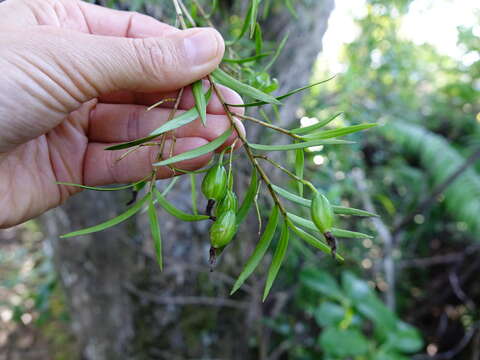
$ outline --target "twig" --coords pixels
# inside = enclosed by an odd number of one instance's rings
[[[460,301],[461,300],[472,312],[475,308],[475,304],[474,303],[463,290],[461,287],[460,282],[458,276],[454,270],[452,270],[449,274],[449,281],[451,286],[454,293]]]
[[[192,305],[200,305],[218,307],[227,307],[239,309],[244,309],[248,308],[248,303],[228,299],[224,298],[218,298],[202,296],[159,296],[155,294],[139,290],[139,289],[131,285],[128,285],[127,288],[130,292],[141,297],[144,300],[150,301],[156,304],[169,305],[177,305],[181,306]]]
[[[193,4],[194,3],[198,10],[200,14],[207,22],[209,26],[214,28],[215,27],[202,5],[196,0],[192,0]]]
[[[442,194],[449,186],[473,164],[480,158],[480,147],[471,155],[466,159],[464,163],[443,182],[436,187],[429,196],[420,203],[414,210],[395,226],[394,230],[392,232],[394,236],[395,236],[413,220],[417,214],[425,212],[428,209],[433,205],[438,196]]]
[[[387,305],[391,310],[395,311],[396,304],[395,293],[396,284],[395,267],[394,258],[393,260],[394,240],[392,234],[388,228],[379,217],[371,218],[371,220],[378,233],[379,237],[382,241],[384,245],[384,259],[383,263],[385,276],[385,279],[388,285],[388,288],[386,292],[386,301]],[[370,198],[367,184],[365,179],[365,175],[362,169],[357,168],[352,171],[352,176],[357,186],[364,207],[368,212],[377,213]]]
[[[397,266],[399,269],[403,269],[412,267],[423,268],[451,263],[455,263],[463,260],[466,256],[480,251],[480,245],[477,244],[466,247],[464,251],[447,254],[443,255],[439,255],[425,258],[410,259],[404,260],[398,263]]]
[[[280,343],[278,347],[272,352],[268,358],[268,360],[276,360],[278,359],[292,346],[290,340],[284,340],[284,341]]]
[[[244,120],[247,120],[275,130],[284,134],[292,137],[297,140],[303,140],[301,136],[295,134],[287,130],[282,128],[255,118],[249,116],[237,114],[233,114],[234,116]]]
[[[427,355],[417,355],[413,356],[413,360],[445,360],[454,359],[469,343],[477,331],[480,326],[480,322],[475,322],[465,334],[461,341],[452,349],[446,352],[441,353],[433,356]]]
[[[315,188],[312,183],[308,181],[297,176],[293,173],[274,160],[265,155],[256,155],[255,158],[264,160],[268,162],[277,168],[282,171],[293,179],[302,183],[312,189],[313,192],[315,192]]]
[[[173,0],[173,3],[175,8],[177,19],[179,20],[180,24],[183,29],[187,29],[187,25],[186,25],[183,13],[178,1],[179,0]]]
[[[194,20],[185,6],[182,0],[178,0],[180,6],[183,12],[183,13],[187,18],[190,23],[193,27],[196,27],[196,24]]]

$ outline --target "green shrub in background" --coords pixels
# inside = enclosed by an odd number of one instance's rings
[[[400,320],[396,314],[388,309],[368,284],[349,271],[341,271],[340,282],[333,276],[325,270],[314,267],[307,267],[300,273],[300,283],[295,304],[303,312],[313,321],[304,322],[302,332],[313,336],[310,341],[306,341],[291,354],[293,359],[354,360],[405,360],[423,348],[423,341],[418,329]],[[295,337],[301,336],[295,328],[298,324],[293,325],[287,317],[282,315],[267,322],[283,340],[295,342]]]

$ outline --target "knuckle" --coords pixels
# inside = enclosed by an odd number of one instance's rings
[[[129,141],[134,140],[140,137],[141,136],[140,131],[141,115],[142,117],[143,112],[140,107],[133,107],[135,108],[131,109],[128,115],[125,132],[125,137],[126,141]]]
[[[136,39],[133,43],[136,56],[140,64],[141,71],[147,76],[150,76],[167,81],[173,79],[175,73],[179,68],[180,58],[178,50],[171,41],[165,40],[159,41],[155,39]]]
[[[109,178],[110,179],[112,183],[118,183],[119,181],[119,175],[120,173],[119,168],[118,153],[117,155],[115,151],[107,151],[105,157],[104,156],[105,161],[104,165],[107,171]]]

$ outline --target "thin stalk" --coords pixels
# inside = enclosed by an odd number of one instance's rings
[[[234,116],[244,120],[250,121],[266,127],[274,130],[289,136],[297,140],[303,140],[301,136],[294,134],[287,130],[269,123],[263,121],[249,116],[237,114],[233,114]]]
[[[293,173],[284,167],[280,164],[264,155],[256,155],[255,157],[259,159],[261,159],[267,161],[280,170],[284,172],[295,180],[300,182],[309,187],[313,192],[314,192],[318,191],[316,189],[311,182],[308,181],[297,176]]]
[[[192,1],[195,5],[199,11],[201,16],[202,16],[210,27],[215,28],[215,27],[210,18],[201,4],[196,0],[192,0]]]
[[[196,27],[196,24],[194,20],[187,9],[182,0],[178,0],[180,6],[183,12],[183,13],[187,18],[190,23],[193,27]]]
[[[174,106],[170,112],[168,117],[167,122],[172,120],[175,116],[184,93],[184,88],[181,88],[178,93],[175,102]],[[167,137],[170,132],[162,134],[159,146],[159,150],[156,156],[156,160],[158,161],[162,160],[164,150]],[[150,185],[150,192],[152,192],[156,182],[157,172],[153,169],[152,173]],[[176,140],[174,136],[170,150],[170,153],[172,153]],[[173,169],[173,176],[177,175]]]
[[[175,6],[176,15],[179,21],[181,26],[183,29],[187,29],[187,27],[182,10],[179,4],[178,0],[173,0],[174,8]]]
[[[163,99],[154,104],[150,106],[146,109],[147,112],[150,111],[166,102],[175,102],[176,100],[176,98],[165,98],[167,99]]]

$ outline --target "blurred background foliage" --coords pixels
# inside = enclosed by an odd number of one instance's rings
[[[366,209],[380,214],[380,218],[373,220],[340,219],[342,227],[376,235],[374,239],[342,241],[339,251],[347,256],[346,264],[338,265],[329,258],[322,258],[297,243],[292,247],[272,291],[275,302],[267,298],[265,318],[250,321],[260,321],[268,330],[258,334],[249,334],[249,346],[269,354],[265,359],[384,360],[417,359],[480,359],[480,285],[476,277],[480,270],[480,13],[476,27],[458,27],[458,45],[465,56],[460,58],[443,54],[430,44],[419,44],[398,35],[400,27],[413,0],[367,0],[362,16],[356,19],[359,31],[355,39],[341,48],[344,70],[325,85],[312,89],[305,97],[292,124],[299,122],[305,126],[343,112],[329,127],[378,121],[382,127],[350,136],[356,143],[351,146],[311,149],[306,176],[325,191],[332,203]],[[16,228],[0,232],[0,357],[28,359],[71,359],[75,341],[68,332],[68,315],[50,258],[49,249],[42,244],[42,235],[34,221]],[[194,348],[216,339],[207,336],[216,325],[214,315],[205,314],[201,322],[183,323],[182,330]],[[110,1],[106,5],[147,12],[154,0]],[[250,82],[269,90],[275,90],[275,80],[260,76],[252,71]],[[332,71],[319,58],[312,81],[322,80],[332,75]],[[226,31],[233,37],[240,31],[243,17],[231,14]],[[296,21],[295,0],[264,1],[270,6],[285,6],[291,9],[292,21]],[[255,51],[255,41],[244,41],[245,57]],[[278,44],[267,44],[267,50],[275,51]],[[262,65],[251,65],[257,71],[266,65]]]

